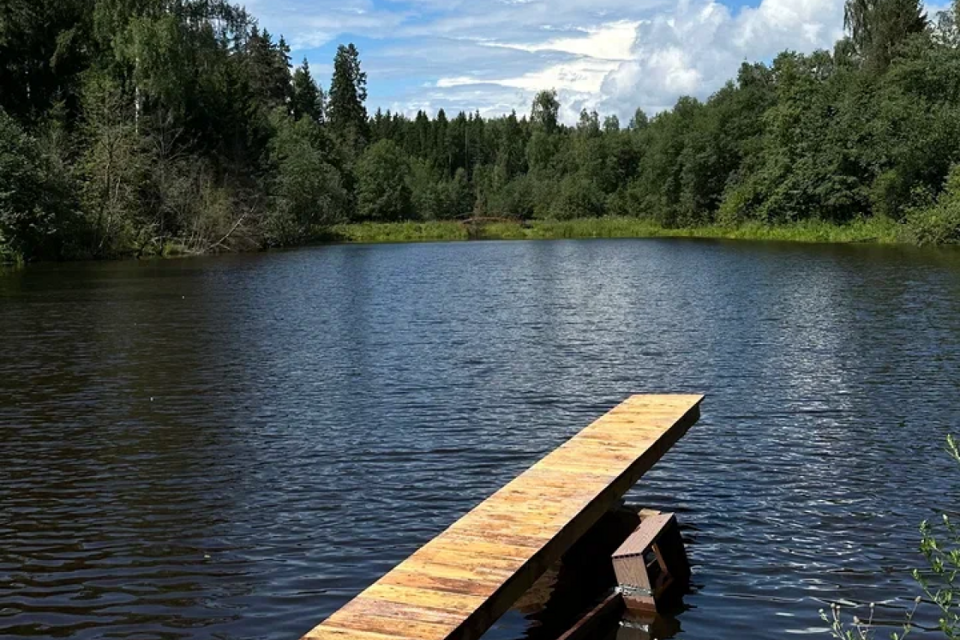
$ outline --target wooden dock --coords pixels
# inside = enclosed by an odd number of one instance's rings
[[[702,395],[642,395],[631,397],[517,477],[304,636],[304,640],[477,640],[527,589],[610,509],[698,420]]]

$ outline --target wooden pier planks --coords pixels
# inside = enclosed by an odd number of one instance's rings
[[[552,565],[668,451],[698,419],[702,395],[640,395],[631,397],[514,479],[306,635],[303,640],[477,640]]]

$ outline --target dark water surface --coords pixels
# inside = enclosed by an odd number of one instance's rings
[[[877,247],[813,246],[664,240],[539,242],[324,247],[287,253],[159,262],[41,266],[0,276],[0,636],[295,639],[490,493],[632,392],[707,392],[701,423],[637,486],[632,500],[678,512],[694,566],[695,586],[676,622],[678,638],[731,639],[823,634],[817,611],[826,601],[878,602],[878,617],[898,620],[918,593],[907,571],[918,564],[916,523],[960,502],[960,473],[942,450],[946,433],[960,431],[960,254]],[[490,635],[501,639],[522,638],[534,624],[512,613]]]

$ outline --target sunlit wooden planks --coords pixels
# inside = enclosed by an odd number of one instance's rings
[[[303,640],[474,640],[480,637],[528,588],[649,470],[698,419],[702,395],[640,395],[631,397],[522,473],[306,635]]]

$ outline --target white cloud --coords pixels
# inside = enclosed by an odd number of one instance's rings
[[[606,77],[597,98],[598,107],[625,115],[640,105],[651,112],[667,108],[684,94],[704,98],[735,76],[742,61],[767,61],[784,49],[808,52],[818,48],[830,48],[842,34],[843,0],[763,0],[756,8],[746,7],[734,15],[727,7],[712,0],[681,0],[674,11],[656,16],[638,27],[631,60],[623,63]]]
[[[502,78],[490,81],[471,76],[461,76],[440,78],[435,85],[440,88],[446,88],[487,83],[507,87],[525,90],[529,92],[535,92],[545,88],[560,87],[566,90],[581,93],[596,93],[600,91],[604,78],[617,67],[616,63],[607,60],[582,57],[568,62],[552,65],[514,77]]]
[[[767,61],[785,48],[804,52],[830,47],[842,33],[843,0],[753,0],[754,5],[732,10],[717,0],[402,0],[344,0],[255,0],[252,9],[272,31],[285,33],[296,49],[308,50],[338,39],[346,41],[358,35],[375,40],[361,52],[370,83],[370,109],[391,107],[406,112],[443,107],[449,111],[478,109],[488,115],[516,109],[526,112],[535,91],[552,88],[559,90],[565,121],[573,121],[582,106],[627,118],[638,105],[651,112],[671,107],[682,94],[706,98],[734,76],[743,61]],[[310,58],[317,67],[329,60]]]
[[[626,118],[639,106],[652,113],[671,107],[683,94],[706,98],[734,76],[743,61],[767,61],[785,48],[804,52],[831,47],[842,34],[843,0],[763,0],[757,7],[746,7],[735,13],[715,0],[680,0],[672,9],[653,13],[648,18],[634,21],[621,20],[582,27],[578,33],[561,37],[548,37],[536,42],[514,42],[500,39],[480,42],[483,46],[509,49],[531,54],[528,64],[537,68],[516,74],[506,71],[494,77],[461,74],[441,77],[435,87],[445,89],[481,84],[524,90],[529,98],[539,89],[552,88],[559,90],[565,121],[574,121],[580,108],[594,108]],[[559,61],[538,59],[535,54],[563,54],[567,57]]]
[[[544,42],[529,44],[505,43],[490,41],[488,45],[530,52],[554,51],[603,60],[625,60],[629,58],[635,35],[635,31],[640,22],[636,21],[619,21],[598,27],[590,27],[580,30],[585,35],[571,37],[550,39]]]

